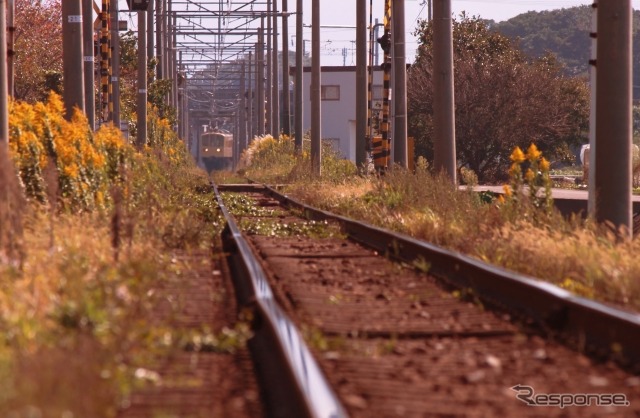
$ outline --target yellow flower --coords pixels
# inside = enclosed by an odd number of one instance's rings
[[[525,156],[521,149],[518,147],[516,147],[509,158],[515,163],[520,163],[524,161],[525,161]]]
[[[536,145],[532,143],[528,149],[527,154],[527,159],[532,162],[536,161],[540,158],[542,154],[538,149]]]
[[[500,204],[504,204],[505,202],[505,197],[504,199],[503,195],[499,195],[497,198],[498,203]]]
[[[550,168],[550,164],[548,160],[547,160],[543,157],[540,161],[539,166],[542,172],[548,172]]]
[[[504,193],[506,197],[511,197],[512,195],[512,191],[509,185],[504,185],[503,187]]]
[[[525,174],[525,178],[528,182],[532,182],[533,181],[535,177],[535,173],[530,169],[527,169],[526,173]]]

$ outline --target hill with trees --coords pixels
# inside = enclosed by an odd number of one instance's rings
[[[588,76],[591,44],[591,39],[589,35],[591,31],[592,11],[591,6],[579,6],[577,7],[538,12],[530,11],[503,22],[488,21],[488,26],[506,36],[515,42],[524,53],[532,57],[541,57],[550,52],[554,54],[565,68],[565,74],[575,76]],[[633,43],[634,85],[640,85],[640,21],[640,11],[634,11],[634,24]],[[634,99],[640,99],[640,92],[639,88],[634,88]]]

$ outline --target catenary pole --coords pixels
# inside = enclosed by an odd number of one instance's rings
[[[73,114],[74,106],[83,112],[85,111],[84,90],[83,48],[82,27],[82,7],[81,0],[64,0],[62,4],[63,30],[63,54],[64,100],[66,117],[69,121]],[[6,84],[6,76],[4,79]]]
[[[394,163],[400,167],[408,169],[407,141],[407,112],[406,89],[405,16],[405,0],[392,0],[392,25],[393,41],[394,87],[393,93],[394,107],[393,137],[394,157]]]
[[[156,71],[157,79],[160,80],[164,78],[163,60],[163,12],[164,8],[163,4],[163,0],[156,0],[156,49],[157,69]]]
[[[83,48],[84,56],[83,61],[85,89],[85,106],[87,119],[92,131],[95,130],[95,69],[94,48],[93,9],[93,0],[82,0],[83,22]]]
[[[154,0],[150,0],[148,6],[147,13],[147,61],[150,62],[154,59],[154,47],[155,31],[156,29],[154,23],[155,8],[155,4]]]
[[[8,94],[7,71],[7,59],[0,59],[0,152],[6,152],[8,148],[9,137],[8,120]],[[7,51],[7,45],[6,38],[7,34],[6,29],[6,8],[7,2],[4,0],[0,0],[0,57],[6,57]]]
[[[271,16],[272,10],[272,0],[267,0],[267,13],[266,20],[267,24],[265,38],[266,36],[266,68],[265,89],[266,111],[266,133],[271,134],[275,137],[277,135],[273,132],[272,119],[273,102],[272,91],[272,71],[273,67],[272,60],[272,20]]]
[[[245,150],[247,142],[247,119],[246,115],[247,113],[246,106],[247,108],[246,83],[246,62],[244,59],[241,64],[240,85],[240,105],[238,110],[239,114],[239,137],[237,141],[238,152],[234,156],[234,166],[237,166],[241,153]]]
[[[356,165],[362,173],[366,168],[367,112],[368,108],[367,91],[367,15],[367,9],[366,0],[357,0],[356,25],[356,126],[355,159]]]
[[[320,42],[320,0],[312,0],[312,67],[311,90],[311,161],[313,174],[317,175],[321,175],[321,77]]]
[[[13,98],[15,93],[14,60],[15,26],[15,0],[9,0],[7,4],[7,19],[6,23],[7,49],[8,92],[8,94]]]
[[[254,135],[253,103],[254,103],[253,96],[254,98],[254,89],[252,85],[254,77],[253,76],[253,53],[249,50],[248,59],[248,65],[247,72],[248,80],[246,108],[247,108],[247,133],[248,137],[245,145],[248,146],[250,142]]]
[[[597,82],[596,78],[597,70],[597,43],[598,0],[593,0],[592,6],[591,37],[591,56],[589,68],[590,94],[589,142],[589,150],[588,161],[583,161],[584,166],[588,164],[589,169],[586,180],[588,185],[588,215],[594,219],[596,208],[595,178],[596,166],[595,162],[596,154],[596,86]]]
[[[112,51],[111,55],[112,73],[111,77],[112,95],[112,119],[113,125],[120,130],[121,124],[120,88],[120,46],[119,23],[119,6],[118,1],[113,1],[110,6],[111,22],[111,45]]]
[[[294,138],[295,149],[298,154],[302,154],[303,138],[303,70],[304,72],[303,63],[304,54],[303,51],[304,47],[303,30],[303,0],[297,0],[296,11],[296,65],[295,88],[295,140]]]
[[[598,2],[598,12],[597,33],[598,49],[596,95],[596,171],[595,175],[596,211],[596,221],[603,223],[609,223],[616,227],[623,237],[630,237],[632,232],[632,206],[631,201],[632,175],[632,9],[630,0]]]
[[[261,136],[265,134],[265,77],[264,56],[265,58],[264,49],[264,18],[261,18],[261,25],[258,31],[258,42],[256,50],[257,66],[257,105],[257,134]]]
[[[456,174],[455,120],[454,103],[453,56],[453,42],[451,8],[451,0],[433,0],[434,56],[433,84],[434,90],[434,165],[436,172],[443,173],[455,184],[457,183]]]
[[[282,132],[289,137],[291,134],[291,108],[290,97],[289,56],[289,43],[288,20],[288,0],[282,0],[282,10],[283,14],[282,21],[282,73],[283,109]]]
[[[271,92],[272,100],[272,112],[271,116],[272,120],[271,124],[274,137],[279,137],[280,131],[280,109],[279,90],[279,86],[278,43],[278,27],[277,4],[277,0],[273,0],[273,14],[272,19],[273,23],[272,44],[272,94]]]
[[[137,87],[138,91],[137,100],[137,136],[136,143],[138,148],[142,148],[146,143],[147,137],[147,125],[146,121],[147,117],[147,53],[146,49],[147,45],[146,39],[147,33],[146,22],[147,24],[146,11],[138,11],[138,50]]]

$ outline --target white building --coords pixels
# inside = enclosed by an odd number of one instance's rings
[[[356,127],[356,66],[324,66],[321,70],[321,140],[331,143],[335,150],[339,150],[344,158],[355,161]],[[306,133],[311,128],[311,67],[305,67],[303,74],[303,129]],[[374,108],[380,108],[383,95],[383,72],[378,68],[374,68],[372,96],[373,96]]]

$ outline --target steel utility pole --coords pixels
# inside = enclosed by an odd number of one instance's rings
[[[290,92],[289,86],[290,82],[289,73],[289,53],[288,42],[289,38],[288,29],[288,0],[282,0],[282,13],[283,11],[282,24],[282,72],[283,80],[282,78],[283,94],[283,118],[282,131],[284,135],[291,136],[291,122],[290,117],[291,113]]]
[[[311,90],[311,161],[313,174],[317,175],[321,175],[321,80],[320,45],[320,0],[312,0],[312,67]]]
[[[111,47],[112,51],[111,56],[111,61],[112,73],[111,77],[112,95],[112,122],[116,128],[121,129],[120,100],[120,47],[119,24],[119,8],[118,1],[113,1],[110,6],[111,20]]]
[[[140,149],[146,144],[147,138],[147,53],[146,49],[147,45],[146,39],[147,33],[146,22],[147,24],[146,11],[138,11],[138,70],[137,85],[138,89],[137,102],[137,133],[136,144]]]
[[[356,131],[355,158],[356,166],[361,172],[365,172],[366,168],[367,112],[368,108],[367,91],[367,27],[366,0],[357,0],[356,35]]]
[[[393,131],[394,163],[403,168],[408,168],[407,139],[407,111],[406,88],[405,26],[405,0],[392,0],[392,32],[393,43],[394,85],[393,96],[395,113],[393,127]]]
[[[12,97],[14,97],[14,52],[15,30],[15,25],[14,21],[15,13],[15,0],[9,0],[7,7],[7,19],[6,23],[7,37],[7,60],[8,82],[8,94]]]
[[[7,72],[7,59],[0,59],[0,152],[6,152],[8,148],[9,137],[8,120],[8,95]],[[6,57],[7,51],[7,45],[6,38],[7,34],[6,29],[6,0],[0,0],[0,57]]]
[[[83,18],[83,28],[84,76],[85,100],[86,114],[91,130],[95,130],[95,66],[93,36],[94,32],[93,25],[93,0],[83,0],[82,4]]]
[[[632,206],[631,202],[632,176],[632,9],[630,0],[598,2],[597,42],[598,46],[596,101],[596,171],[595,175],[596,211],[596,221],[603,223],[608,222],[617,228],[623,237],[630,237],[632,233]]]
[[[275,138],[279,137],[280,131],[279,83],[278,46],[278,27],[277,4],[277,0],[273,0],[273,14],[272,18],[273,22],[272,61],[273,68],[272,71],[272,112],[271,117],[272,133]]]
[[[444,172],[453,184],[457,184],[456,171],[455,124],[454,101],[453,58],[453,44],[451,6],[451,0],[434,0],[433,8],[434,12],[433,26],[434,30],[434,67],[433,74],[434,96],[434,165],[437,173]]]
[[[64,100],[66,117],[69,121],[73,114],[74,106],[85,112],[83,66],[82,7],[81,0],[65,0],[62,4],[63,30],[63,54]],[[6,77],[3,79],[6,85]]]
[[[295,90],[295,137],[294,141],[296,153],[301,155],[303,144],[303,69],[303,55],[304,44],[303,35],[303,0],[297,0],[296,13],[296,67]]]

